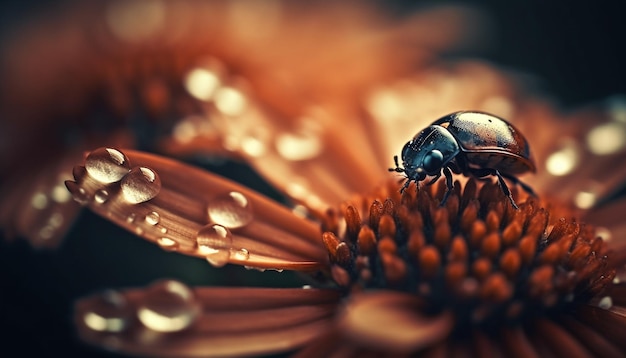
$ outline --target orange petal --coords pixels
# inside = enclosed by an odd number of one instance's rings
[[[217,267],[230,263],[259,268],[314,270],[323,267],[328,257],[323,249],[319,227],[314,223],[296,215],[286,208],[242,186],[207,172],[176,161],[154,155],[128,150],[121,152],[111,148],[101,148],[92,152],[86,157],[85,166],[76,167],[74,173],[76,181],[67,182],[68,187],[75,197],[95,212],[122,227],[166,249],[194,256],[204,257]]]
[[[444,312],[435,316],[428,316],[422,313],[420,307],[420,300],[414,296],[393,292],[386,291],[360,294],[352,298],[347,304],[343,313],[339,318],[338,325],[341,333],[364,346],[394,352],[411,352],[430,347],[446,339],[452,330],[454,323],[454,319],[451,312]]]
[[[144,289],[133,289],[120,292],[111,292],[82,299],[76,305],[75,317],[81,338],[89,343],[128,354],[171,357],[190,356],[214,357],[269,354],[293,349],[311,340],[329,329],[339,296],[336,291],[311,289],[215,288],[200,288],[190,289],[177,281],[162,281]]]

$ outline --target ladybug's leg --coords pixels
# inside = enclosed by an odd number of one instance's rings
[[[406,189],[407,189],[410,184],[412,180],[407,177],[406,180],[400,190],[401,195]]]
[[[453,189],[453,185],[452,174],[449,168],[444,166],[443,170],[444,176],[445,174],[447,188],[443,198],[440,204],[440,206],[446,205],[445,204],[449,196]],[[440,177],[440,173],[436,178]]]
[[[515,202],[509,189],[502,176],[498,170],[494,170],[494,174],[498,179],[499,184],[501,189],[505,195],[506,196],[508,197],[512,205],[515,209],[519,209]]]
[[[537,197],[537,195],[532,188],[528,185],[519,180],[517,177],[505,174],[502,174],[503,177],[510,180],[512,182],[517,185],[519,185],[529,194],[535,197]]]
[[[434,178],[427,183],[427,185],[431,185],[435,183],[441,176],[441,173],[438,173]]]

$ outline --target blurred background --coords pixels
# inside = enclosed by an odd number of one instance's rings
[[[54,354],[69,356],[109,356],[108,354],[82,345],[76,340],[72,324],[71,305],[76,298],[109,287],[143,286],[156,279],[166,277],[179,279],[189,284],[204,285],[297,286],[302,284],[294,274],[269,272],[261,274],[233,266],[216,271],[204,261],[168,253],[114,226],[88,212],[83,212],[60,248],[49,250],[32,249],[23,239],[9,243],[0,239],[0,350],[0,356],[50,356]],[[581,1],[476,0],[464,2],[482,11],[490,21],[491,31],[486,38],[487,46],[463,52],[464,56],[478,57],[534,75],[538,87],[555,96],[562,107],[567,108],[602,100],[612,95],[626,93],[625,54],[626,39],[623,22],[624,5],[617,1],[591,3]],[[50,0],[11,0],[0,3],[0,41],[7,41],[23,23],[61,8],[65,2]],[[279,200],[284,199],[248,167],[235,161],[216,160],[209,162],[196,162],[210,170],[231,178]],[[402,17],[418,8],[424,2],[393,0],[381,2],[393,16]]]

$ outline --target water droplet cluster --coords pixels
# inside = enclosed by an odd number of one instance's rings
[[[137,307],[127,300],[124,294],[114,291],[107,291],[91,300],[89,308],[81,312],[83,324],[92,331],[107,333],[118,333],[131,329],[133,325],[140,323],[144,327],[156,332],[165,333],[179,332],[190,327],[201,313],[201,306],[191,289],[183,283],[172,280],[164,280],[155,283],[145,292]]]
[[[122,197],[128,204],[139,204],[150,200],[157,196],[161,189],[161,181],[157,173],[151,169],[146,167],[132,167],[127,157],[121,151],[111,148],[99,148],[89,153],[85,160],[85,169],[87,174],[92,178],[98,182],[107,185],[119,182]],[[84,188],[74,184],[68,184],[68,188],[74,197],[75,200],[82,204],[87,204],[90,200]],[[97,190],[94,195],[93,201],[98,204],[105,204],[110,198],[110,191],[105,188]]]
[[[240,261],[246,261],[249,257],[249,253],[247,249],[233,247],[233,236],[230,230],[241,228],[249,224],[253,219],[253,210],[249,199],[242,193],[235,191],[231,191],[222,196],[218,196],[207,205],[207,213],[209,224],[200,229],[196,237],[197,251],[206,258],[209,263],[216,267],[220,267],[226,265],[231,258]]]

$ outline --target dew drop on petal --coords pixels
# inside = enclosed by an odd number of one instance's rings
[[[251,204],[246,196],[239,192],[233,191],[225,195],[214,199],[208,206],[207,210],[209,218],[212,222],[228,228],[238,228],[247,225],[253,218],[253,214]]]
[[[292,212],[297,216],[301,218],[307,218],[309,214],[308,210],[305,205],[297,204],[292,208]]]
[[[612,237],[611,231],[608,228],[604,227],[596,227],[595,234],[597,236],[601,238],[602,238],[602,240],[606,242],[611,241]]]
[[[242,151],[247,155],[257,158],[262,156],[266,153],[267,149],[267,143],[269,134],[265,127],[256,127],[253,132],[249,133],[241,138],[239,144]]]
[[[130,213],[126,218],[126,222],[128,223],[132,223],[134,222],[136,218],[136,214],[134,213]]]
[[[577,193],[574,198],[574,201],[577,207],[581,209],[588,209],[594,206],[597,200],[597,195],[593,192],[584,190]]]
[[[316,157],[322,152],[323,146],[320,131],[322,130],[311,120],[304,119],[300,123],[298,129],[292,132],[283,133],[277,136],[275,143],[276,149],[281,156],[287,160],[298,161],[311,159]]]
[[[290,133],[286,133],[278,136],[276,140],[276,148],[280,155],[287,160],[298,161],[311,159],[317,156],[321,152],[322,146],[320,138],[315,136],[310,136],[298,135]]]
[[[184,82],[185,87],[190,94],[198,100],[207,101],[212,99],[217,89],[221,84],[221,81],[218,75],[209,69],[201,68],[195,68],[187,73]]]
[[[161,188],[161,181],[158,174],[150,168],[142,167],[135,167],[121,180],[121,188],[124,199],[128,202],[134,204],[145,202],[157,196]]]
[[[222,87],[216,91],[214,99],[216,107],[219,111],[226,115],[231,116],[237,116],[243,113],[247,106],[247,100],[243,93],[235,88],[229,87]]]
[[[206,258],[209,263],[216,267],[221,267],[227,264],[230,257],[230,251],[232,247],[232,236],[228,229],[220,225],[210,224],[200,229],[196,236],[196,240],[198,252]]]
[[[154,284],[146,293],[137,312],[137,316],[143,325],[154,331],[167,333],[172,332],[178,332],[187,328],[193,323],[200,313],[200,306],[196,300],[194,294],[191,289],[181,282],[170,280],[166,280]]]
[[[624,123],[616,122],[611,122],[603,124],[597,126],[588,132],[587,137],[587,144],[590,151],[597,155],[609,155],[621,151],[626,145],[626,126]]]
[[[82,205],[86,205],[89,201],[89,197],[84,188],[80,187],[76,182],[72,181],[66,181],[65,183],[68,190],[71,194],[74,200],[80,204]]]
[[[44,193],[38,192],[32,196],[31,201],[31,205],[36,209],[41,210],[46,208],[48,204],[48,199],[47,197]]]
[[[160,220],[160,215],[156,212],[153,211],[153,212],[148,213],[145,218],[145,222],[150,225],[154,225],[153,226],[158,224]]]
[[[575,143],[568,143],[560,149],[549,155],[546,161],[546,168],[549,173],[556,176],[563,176],[571,173],[578,165],[580,160],[578,151]]]
[[[51,196],[54,201],[58,203],[64,203],[68,202],[71,198],[70,192],[62,185],[57,185],[52,189]]]
[[[94,195],[94,201],[99,204],[103,204],[104,203],[108,200],[109,196],[109,194],[106,190],[102,189],[100,189],[96,191]]]
[[[611,297],[609,296],[603,296],[605,297],[601,298],[597,305],[598,305],[598,307],[606,310],[610,309],[613,305],[613,302]]]
[[[166,237],[160,237],[157,241],[158,245],[164,250],[169,251],[176,251],[178,248],[178,242],[170,238]]]
[[[96,298],[89,310],[83,313],[83,321],[87,327],[95,331],[104,332],[121,332],[127,327],[132,315],[132,310],[129,306],[126,300],[122,295],[115,291],[107,291]]]
[[[233,258],[237,260],[242,261],[248,260],[250,255],[248,250],[244,248],[242,248],[234,252]]]
[[[112,148],[99,148],[89,153],[85,161],[85,167],[89,176],[102,183],[111,183],[119,181],[130,171],[130,164],[127,157],[121,152]]]

